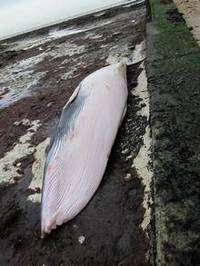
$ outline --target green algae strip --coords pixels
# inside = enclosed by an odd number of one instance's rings
[[[147,26],[147,71],[150,96],[153,149],[154,185],[155,215],[155,265],[200,265],[200,227],[199,223],[200,217],[200,201],[199,197],[200,185],[200,79],[200,49],[191,34],[184,21],[178,13],[173,3],[166,4],[167,0],[150,0],[152,19]]]

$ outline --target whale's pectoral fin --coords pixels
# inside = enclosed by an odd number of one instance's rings
[[[74,92],[67,103],[64,107],[62,111],[61,117],[56,131],[54,135],[51,139],[50,143],[46,150],[47,158],[47,164],[53,155],[51,154],[55,154],[55,150],[56,150],[68,140],[69,140],[71,135],[72,137],[75,126],[76,121],[79,115],[83,109],[85,102],[86,96],[81,94],[81,83]]]

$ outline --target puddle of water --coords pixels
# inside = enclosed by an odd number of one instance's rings
[[[5,42],[1,44],[4,48],[5,46],[4,51],[15,51],[26,50],[34,48],[42,45],[46,43],[60,38],[69,36],[80,33],[85,32],[96,29],[100,27],[106,26],[112,22],[111,20],[105,20],[101,21],[98,21],[88,24],[83,27],[80,28],[76,27],[70,27],[63,29],[59,29],[59,27],[56,27],[52,29],[50,29],[48,33],[35,37],[26,37],[21,40],[20,40],[10,43]]]
[[[63,37],[68,36],[82,32],[83,30],[76,28],[70,27],[70,28],[59,30],[59,28],[54,29],[49,31],[49,38],[55,39]]]

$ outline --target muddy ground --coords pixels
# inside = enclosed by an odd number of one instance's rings
[[[138,55],[137,48],[141,49],[145,35],[145,19],[146,13],[144,5],[125,5],[125,6],[92,15],[40,31],[29,34],[0,43],[0,190],[0,265],[128,265],[137,266],[150,264],[146,258],[150,249],[150,244],[148,234],[149,225],[142,226],[145,216],[144,194],[145,188],[142,180],[134,166],[134,161],[143,144],[143,136],[148,125],[148,116],[144,115],[141,111],[146,105],[134,91],[137,86],[137,80],[142,71],[141,63],[133,64],[128,67],[128,73],[129,97],[127,114],[114,146],[107,169],[102,182],[96,194],[86,208],[72,221],[60,227],[44,240],[40,239],[40,204],[42,173],[45,149],[56,127],[62,108],[80,81],[90,73],[101,67],[124,58],[135,63],[132,58],[144,59]]]

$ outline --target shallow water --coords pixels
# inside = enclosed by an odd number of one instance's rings
[[[39,28],[69,19],[70,18],[82,15],[116,5],[125,3],[134,2],[130,0],[103,0],[99,1],[95,0],[81,0],[77,1],[63,0],[23,0],[17,1],[9,0],[5,2],[0,0],[0,15],[1,19],[0,28],[0,40]]]

